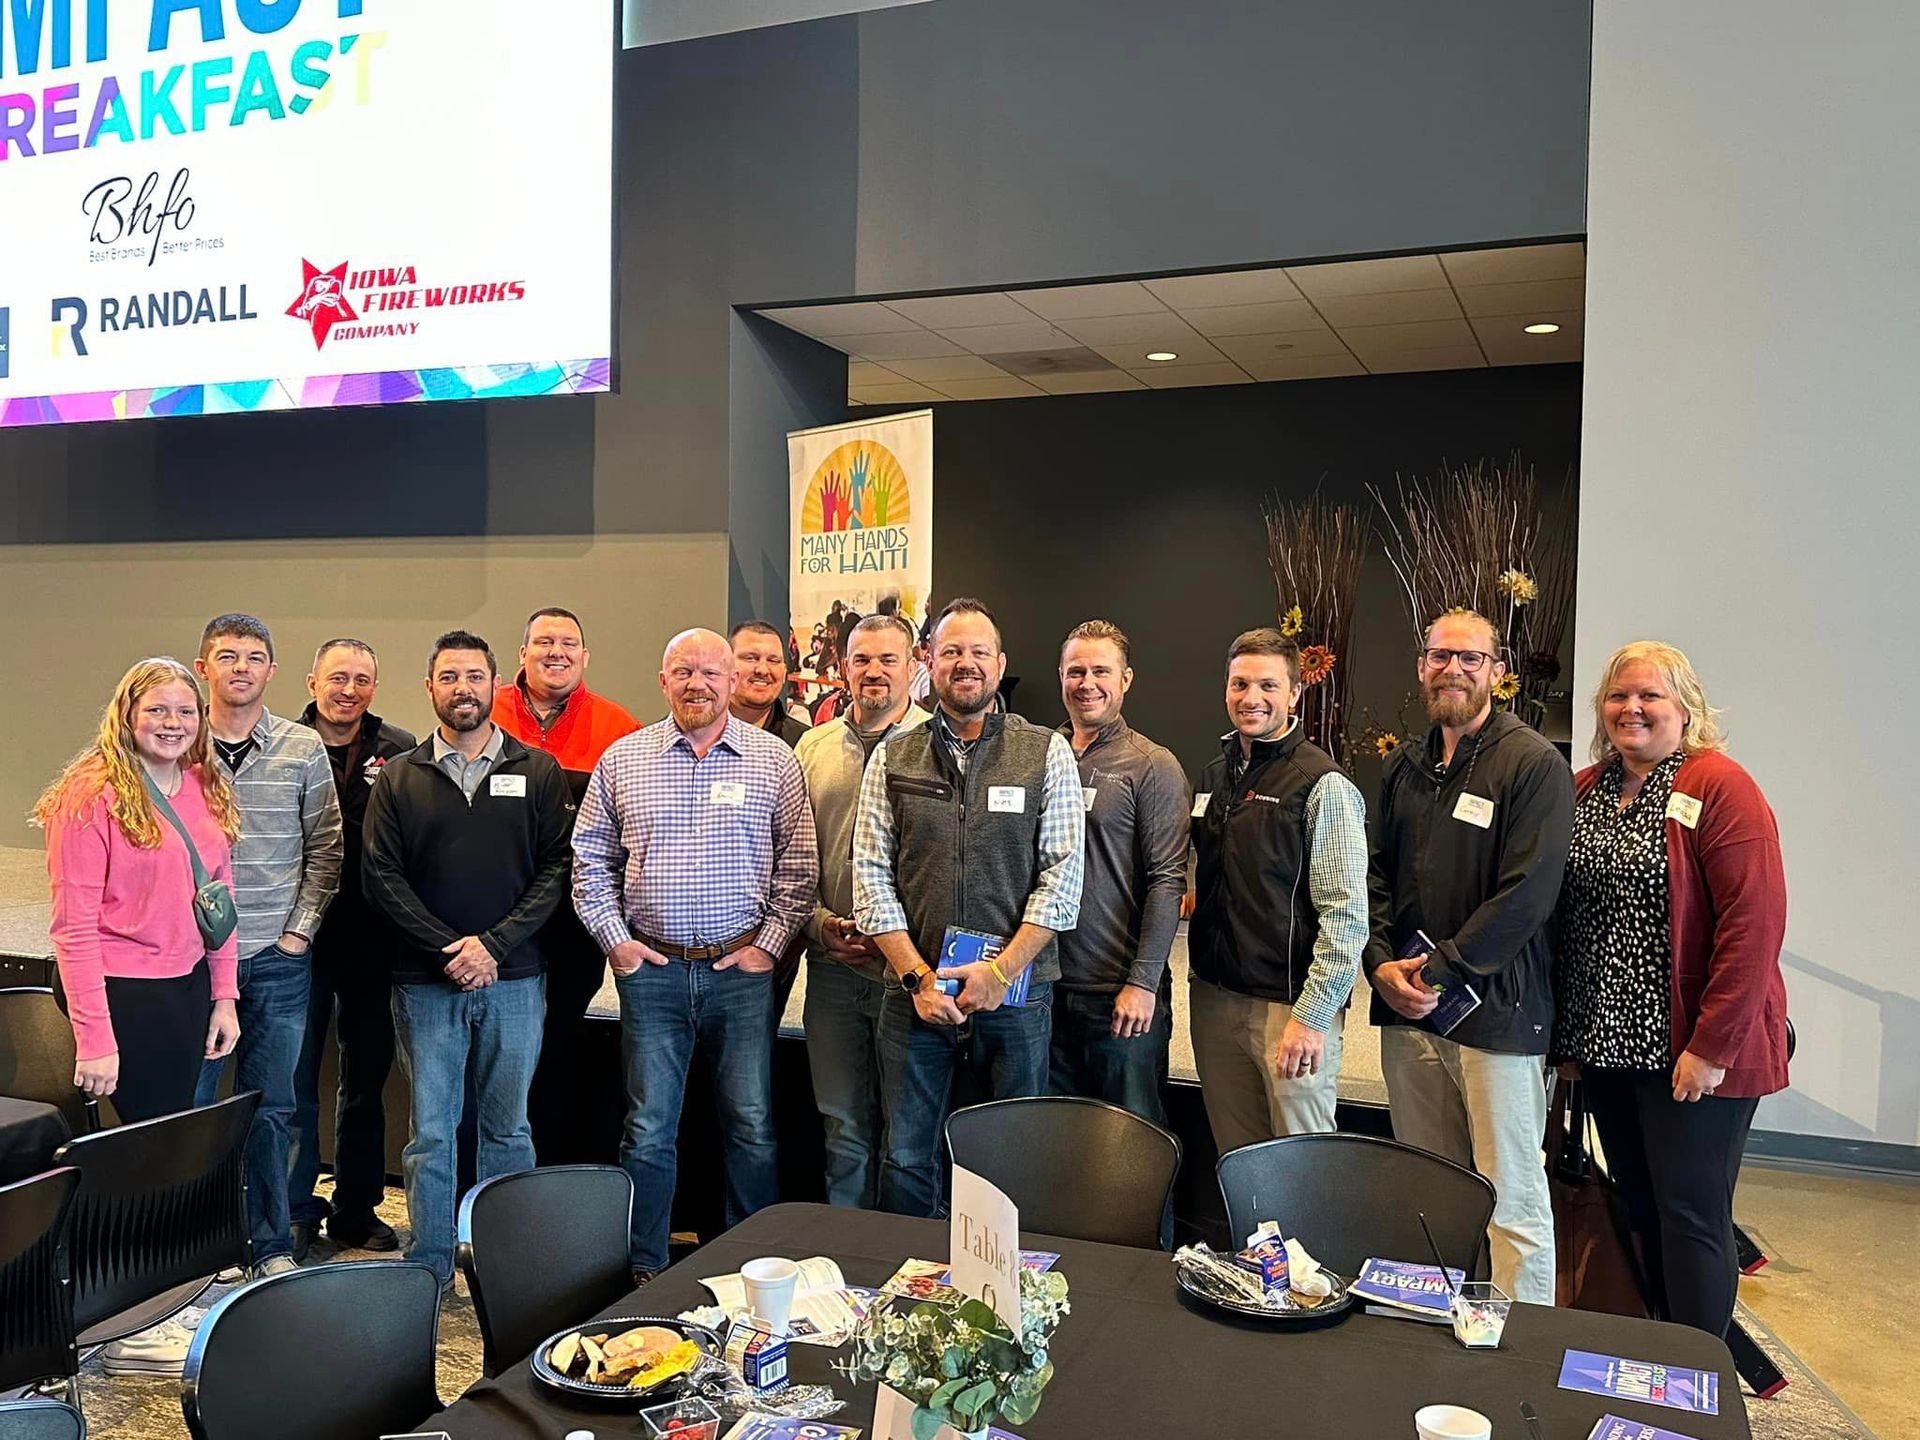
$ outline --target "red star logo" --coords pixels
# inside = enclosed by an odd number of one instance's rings
[[[335,324],[357,320],[358,316],[348,301],[345,290],[348,262],[344,262],[330,270],[322,271],[303,258],[303,292],[286,313],[290,317],[310,322],[317,350],[322,348]]]

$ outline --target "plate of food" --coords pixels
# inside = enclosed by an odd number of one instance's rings
[[[1315,1267],[1315,1277],[1327,1283],[1308,1287],[1313,1290],[1326,1289],[1326,1294],[1306,1293],[1283,1283],[1270,1289],[1256,1276],[1203,1246],[1183,1248],[1175,1257],[1176,1280],[1181,1290],[1206,1306],[1246,1318],[1283,1326],[1315,1327],[1339,1322],[1353,1309],[1354,1300],[1344,1280],[1329,1271]]]
[[[530,1363],[535,1378],[549,1388],[570,1397],[601,1402],[650,1404],[675,1397],[684,1390],[688,1374],[706,1358],[722,1356],[723,1346],[718,1333],[706,1327],[671,1318],[642,1316],[609,1318],[555,1333],[534,1350]]]

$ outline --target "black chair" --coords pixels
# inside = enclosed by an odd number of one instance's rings
[[[61,1168],[0,1188],[0,1393],[56,1376],[72,1379],[78,1370],[68,1246],[73,1200],[81,1178],[77,1169]]]
[[[0,1440],[85,1440],[87,1428],[84,1418],[73,1406],[52,1399],[32,1399],[0,1403]]]
[[[57,1151],[55,1163],[79,1168],[81,1181],[75,1204],[71,1247],[75,1318],[81,1347],[90,1347],[139,1332],[176,1314],[206,1289],[220,1270],[249,1263],[251,1247],[244,1188],[244,1147],[258,1097],[250,1091],[217,1104],[79,1136]]]
[[[1116,1105],[1075,1097],[1034,1097],[994,1101],[954,1111],[946,1125],[947,1146],[953,1163],[982,1176],[1006,1193],[1019,1207],[1022,1228],[1062,1237],[1146,1248],[1160,1247],[1163,1221],[1183,1150],[1177,1137]]]
[[[619,1167],[579,1165],[545,1168],[492,1178],[468,1192],[459,1208],[456,1259],[468,1281],[483,1342],[483,1373],[491,1378],[530,1354],[543,1339],[564,1327],[582,1322],[632,1291],[629,1249],[633,1185]]]
[[[288,1272],[242,1286],[215,1303],[197,1329],[185,1362],[181,1403],[188,1430],[195,1440],[334,1440],[411,1432],[443,1406],[435,1385],[439,1283],[431,1267],[414,1261],[332,1263]]]
[[[1484,1279],[1486,1231],[1495,1204],[1495,1187],[1475,1172],[1428,1151],[1376,1137],[1333,1133],[1290,1136],[1241,1147],[1220,1158],[1216,1170],[1235,1247],[1264,1220],[1275,1220],[1325,1267],[1351,1280],[1371,1256],[1428,1263],[1430,1251],[1418,1218],[1423,1211],[1447,1263]]]
[[[0,1095],[53,1105],[63,1113],[71,1133],[79,1135],[101,1128],[99,1105],[73,1085],[76,1049],[70,1021],[58,1006],[52,989],[45,987],[0,988]]]

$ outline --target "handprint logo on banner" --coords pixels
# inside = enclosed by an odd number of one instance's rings
[[[809,482],[801,513],[802,534],[817,534],[905,525],[911,520],[907,478],[901,463],[886,446],[863,438],[838,447],[821,462]]]

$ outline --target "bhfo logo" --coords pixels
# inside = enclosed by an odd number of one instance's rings
[[[10,311],[8,307],[0,306],[0,380],[9,379],[10,325]]]

